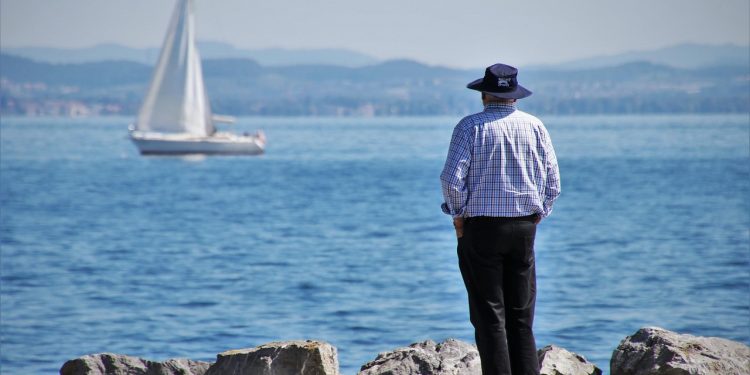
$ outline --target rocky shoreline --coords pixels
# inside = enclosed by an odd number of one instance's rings
[[[217,361],[212,363],[182,359],[171,359],[161,363],[124,355],[107,353],[88,355],[68,361],[60,369],[60,375],[119,375],[132,374],[155,375],[340,375],[336,348],[325,342],[308,340],[269,343],[253,348],[226,351],[217,355]],[[623,339],[613,353],[609,370],[612,375],[750,375],[750,347],[742,343],[719,338],[685,335],[654,327],[646,327]],[[363,365],[357,375],[481,375],[480,359],[474,346],[458,340],[448,339],[441,343],[426,341],[380,354],[373,360]],[[537,351],[542,375],[601,375],[603,371],[580,355],[555,346],[547,346]]]

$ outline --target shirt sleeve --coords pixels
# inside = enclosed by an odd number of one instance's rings
[[[543,207],[544,211],[543,216],[548,216],[552,211],[554,202],[559,196],[561,191],[560,176],[557,158],[548,132],[544,128],[544,132],[545,137],[544,141],[546,176],[546,183],[544,189],[544,198]]]
[[[471,134],[472,127],[468,127],[462,120],[454,129],[451,140],[446,161],[440,177],[444,202],[441,206],[443,212],[454,217],[463,217],[465,213],[465,208],[468,197],[468,189],[466,179],[469,170],[471,159],[471,150],[473,146],[473,137]]]

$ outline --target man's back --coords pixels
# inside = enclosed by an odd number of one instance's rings
[[[446,165],[441,175],[446,201],[444,212],[454,214],[460,214],[464,217],[480,216],[507,217],[525,216],[536,213],[546,217],[551,210],[551,202],[559,193],[559,183],[556,158],[547,130],[539,119],[517,109],[511,104],[488,103],[483,112],[464,117],[455,128]]]

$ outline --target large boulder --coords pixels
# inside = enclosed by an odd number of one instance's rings
[[[448,339],[438,344],[430,340],[413,344],[407,347],[396,349],[390,352],[380,353],[374,360],[363,365],[358,375],[481,375],[481,364],[477,350],[473,345],[453,339]]]
[[[455,339],[448,339],[438,344],[430,340],[414,344],[388,352],[379,354],[376,359],[362,366],[359,375],[481,375],[481,361],[475,346]],[[555,346],[548,346],[538,351],[541,375],[601,375],[602,371],[579,355]]]
[[[582,356],[559,347],[553,345],[549,345],[537,351],[540,364],[540,375],[601,375],[603,371],[593,364],[589,362]]]
[[[680,334],[659,328],[649,327],[638,330],[634,335],[625,338],[613,353],[610,363],[610,375],[750,375],[750,347],[741,343],[714,337],[701,337],[684,334]]]
[[[336,348],[325,342],[306,340],[308,341],[290,341],[269,343],[253,348],[226,351],[217,355],[217,360],[209,369],[205,375],[339,375],[339,367]]]
[[[60,375],[204,375],[211,364],[207,362],[203,362],[186,359],[172,359],[162,362],[156,362],[135,357],[117,354],[106,353],[88,355],[75,359],[66,362],[60,370]]]

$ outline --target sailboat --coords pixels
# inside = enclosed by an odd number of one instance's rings
[[[227,116],[213,116],[204,82],[200,58],[195,42],[194,0],[178,0],[145,98],[140,109],[136,122],[129,127],[131,139],[142,154],[259,154],[264,151],[266,140],[263,133],[238,135],[233,133],[217,131],[215,124]]]

